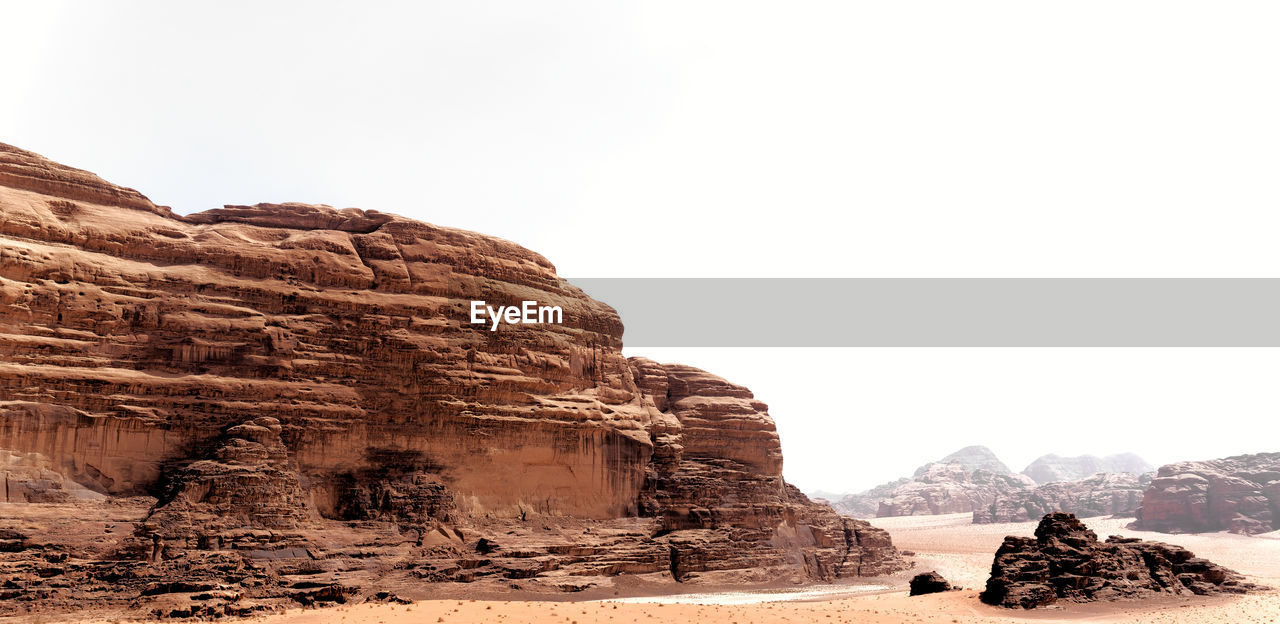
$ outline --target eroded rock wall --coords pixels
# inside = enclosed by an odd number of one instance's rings
[[[231,207],[182,218],[83,172],[74,175],[31,154],[7,149],[0,169],[22,185],[3,189],[0,263],[0,399],[9,401],[0,446],[40,452],[105,494],[143,494],[159,479],[158,468],[254,414],[278,417],[299,469],[321,491],[340,489],[340,480],[389,452],[412,464],[407,470],[445,469],[471,512],[513,514],[523,510],[602,517],[632,514],[651,450],[646,408],[636,395],[631,369],[619,353],[622,325],[615,312],[557,277],[545,258],[505,241],[371,212],[299,205]],[[564,308],[563,325],[507,326],[496,332],[468,323],[472,299],[511,305],[527,299]],[[321,512],[330,513],[331,501],[316,500]]]
[[[128,531],[70,550],[61,538],[31,535],[0,570],[29,576],[51,550],[69,556],[65,580],[19,590],[16,601],[58,599],[69,605],[136,590],[139,601],[214,585],[246,599],[342,600],[375,584],[412,591],[422,583],[542,578],[541,587],[577,591],[619,574],[648,574],[679,582],[810,580],[889,573],[907,566],[882,531],[813,503],[783,481],[781,448],[767,408],[746,389],[695,368],[622,357],[622,323],[615,311],[558,277],[547,259],[507,241],[371,211],[299,204],[238,205],[181,217],[132,190],[0,144],[0,436],[11,500],[75,502],[153,501]],[[563,323],[490,327],[469,323],[473,299],[497,306],[530,300],[563,309]],[[222,615],[255,611],[221,593],[176,615]],[[77,584],[94,590],[93,597],[65,589]]]
[[[1162,466],[1146,491],[1138,516],[1138,524],[1142,529],[1174,533],[1226,531],[1247,534],[1263,533],[1280,529],[1280,453],[1261,453],[1204,461],[1183,462]]]

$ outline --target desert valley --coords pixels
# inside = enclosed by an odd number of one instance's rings
[[[1011,621],[1270,622],[1280,613],[1280,452],[1200,459],[1156,467],[1134,455],[1061,457],[1047,454],[1016,473],[985,447],[967,447],[864,493],[804,493],[784,480],[782,449],[772,415],[748,388],[694,367],[623,356],[623,318],[558,275],[547,258],[504,240],[378,212],[304,204],[256,204],[178,215],[136,191],[0,143],[0,530],[0,616],[21,621],[162,620],[254,617],[279,622],[648,622],[1007,622]],[[533,300],[563,312],[560,323],[472,324],[474,301],[516,307]]]

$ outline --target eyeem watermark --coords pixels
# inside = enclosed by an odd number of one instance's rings
[[[500,323],[515,324],[552,323],[559,324],[563,323],[563,313],[560,306],[540,306],[537,301],[523,300],[519,306],[500,306],[496,308],[486,305],[486,301],[473,301],[471,303],[471,324],[487,324],[488,320],[492,321],[490,331],[496,331]]]
[[[569,280],[591,297],[616,309],[626,327],[624,342],[630,347],[1280,347],[1280,278],[955,278],[869,279],[845,278],[584,278]],[[814,310],[835,310],[832,323],[812,314]]]

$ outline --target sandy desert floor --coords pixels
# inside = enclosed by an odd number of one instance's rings
[[[728,603],[762,600],[751,604],[664,604],[660,602],[572,602],[429,600],[406,605],[367,604],[319,610],[297,610],[254,619],[275,624],[317,624],[518,623],[573,624],[604,623],[788,624],[815,623],[991,623],[1114,622],[1169,623],[1272,623],[1280,621],[1280,591],[1240,597],[1187,598],[1106,604],[1073,605],[1028,611],[1012,611],[980,604],[976,594],[985,582],[993,554],[1006,534],[1031,535],[1035,524],[971,525],[969,513],[943,516],[876,519],[874,523],[890,531],[898,547],[917,553],[917,572],[935,569],[965,590],[912,598],[905,593],[905,577],[890,580],[896,587],[853,597],[827,598],[818,587],[816,593],[788,596],[800,600],[777,601],[781,595],[703,595],[693,600]],[[1233,568],[1266,585],[1280,589],[1280,532],[1251,537],[1223,534],[1201,535],[1170,535],[1127,530],[1123,519],[1092,519],[1086,522],[1102,537],[1116,534],[1181,544],[1201,556]]]

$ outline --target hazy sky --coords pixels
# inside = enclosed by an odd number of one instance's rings
[[[376,209],[501,236],[545,254],[567,277],[1146,276],[1280,276],[1276,239],[1280,193],[1280,6],[1272,2],[1016,2],[424,2],[351,6],[321,3],[0,2],[0,139],[95,172],[187,213],[232,203],[303,201]],[[788,477],[805,487],[850,489],[882,482],[965,443],[988,443],[1018,469],[1039,453],[1136,451],[1157,461],[1275,448],[1280,358],[1275,350],[841,350],[663,350],[645,354],[702,365],[751,386],[771,405],[784,439]]]

